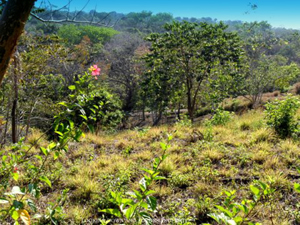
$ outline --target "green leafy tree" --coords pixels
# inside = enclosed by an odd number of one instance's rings
[[[99,43],[103,44],[109,41],[114,35],[118,34],[118,31],[115,30],[111,28],[103,27],[98,27],[87,25],[83,25],[77,26],[73,24],[69,24],[71,25],[65,25],[61,27],[58,31],[58,35],[62,38],[68,41],[68,43],[73,44],[79,44],[85,35],[86,36],[90,39],[93,44]]]
[[[204,88],[211,80],[226,76],[238,76],[236,68],[241,66],[243,52],[239,38],[236,33],[225,32],[227,26],[222,23],[216,24],[212,24],[200,23],[200,24],[184,22],[185,23],[174,22],[165,25],[166,33],[162,34],[152,34],[147,38],[152,44],[151,51],[145,59],[148,65],[149,69],[145,76],[144,86],[146,95],[151,96],[157,96],[155,100],[157,109],[158,107],[162,112],[166,107],[173,96],[178,94],[179,90],[184,91],[179,94],[185,93],[187,101],[187,108],[191,120],[193,120],[197,104],[198,96]],[[224,69],[233,68],[230,73]],[[149,100],[153,107],[153,100]],[[218,72],[221,67],[222,73]]]
[[[259,60],[255,63],[256,66],[250,69],[247,74],[245,81],[245,90],[248,95],[244,97],[250,100],[251,103],[254,108],[260,103],[263,95],[263,93],[270,91],[274,91],[274,89],[285,91],[289,86],[291,81],[299,77],[300,73],[299,67],[295,63],[287,64],[287,60],[281,56],[272,57],[264,55],[262,55]]]

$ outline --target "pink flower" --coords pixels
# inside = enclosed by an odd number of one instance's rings
[[[96,80],[98,75],[99,77],[101,70],[97,65],[94,65],[89,68],[90,72],[91,70],[91,74],[93,77],[94,75]]]
[[[19,169],[15,166],[13,170],[13,173],[17,173]]]

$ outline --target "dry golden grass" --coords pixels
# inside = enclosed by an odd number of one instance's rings
[[[250,196],[249,186],[255,178],[273,185],[280,192],[281,196],[290,196],[294,181],[289,174],[297,174],[295,167],[300,165],[299,157],[300,155],[299,140],[279,140],[272,130],[265,125],[263,112],[259,110],[252,110],[240,116],[234,116],[233,120],[223,126],[213,126],[212,131],[212,140],[206,140],[202,138],[194,139],[192,135],[207,132],[207,128],[203,125],[186,126],[180,125],[153,127],[148,129],[122,131],[114,134],[87,134],[80,144],[70,144],[70,149],[60,161],[64,167],[61,173],[59,182],[53,188],[53,193],[60,193],[62,188],[70,188],[70,201],[66,207],[67,217],[77,221],[81,218],[93,218],[98,209],[95,202],[107,197],[110,190],[118,190],[125,193],[134,189],[139,190],[139,181],[144,173],[141,168],[151,168],[154,157],[162,155],[160,143],[166,141],[168,133],[175,138],[171,141],[167,159],[160,165],[161,174],[168,179],[156,182],[150,187],[154,190],[160,206],[159,211],[164,217],[169,217],[182,210],[184,205],[194,203],[186,207],[194,217],[196,214],[205,218],[204,214],[212,212],[214,204],[219,204],[223,198],[220,193],[225,190],[237,190],[237,200]],[[270,210],[266,207],[256,214],[256,220],[268,225],[266,218],[270,215]],[[276,224],[283,224],[287,221],[284,217],[292,216],[289,212],[278,209],[278,214],[274,214],[274,221],[284,221]],[[276,198],[273,203],[278,206],[283,202],[293,208],[293,200]],[[36,130],[27,141],[33,142],[40,135]],[[94,204],[88,204],[89,200]],[[199,222],[210,222],[203,220]]]

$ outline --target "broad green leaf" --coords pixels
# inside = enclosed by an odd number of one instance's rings
[[[38,188],[37,184],[29,184],[28,186],[29,192],[33,197],[38,198],[39,198],[40,192],[39,188]]]
[[[46,148],[42,147],[40,147],[40,149],[45,156],[49,155],[48,154],[48,150]]]
[[[13,205],[15,209],[21,209],[25,206],[24,205],[21,201],[13,200]]]
[[[16,221],[19,219],[19,215],[18,211],[14,210],[10,212],[11,217]]]
[[[300,193],[300,184],[296,183],[294,185],[295,190],[299,193]]]
[[[255,196],[259,196],[260,192],[259,188],[255,187],[257,186],[251,185],[250,184],[250,189]]]
[[[161,141],[160,145],[163,151],[164,149],[164,152],[167,148],[167,144],[162,142]]]
[[[110,214],[115,216],[121,218],[122,216],[121,212],[117,209],[102,209],[104,210],[99,210],[99,212],[102,212]]]
[[[134,213],[137,207],[137,204],[135,204],[131,206],[125,210],[124,209],[125,215],[125,216],[127,219],[131,219],[134,215]]]
[[[146,199],[149,206],[149,208],[153,209],[152,210],[152,211],[156,210],[157,205],[157,201],[155,197],[151,196],[147,197]]]
[[[52,142],[48,145],[48,147],[51,151],[53,149],[58,145],[56,143]]]
[[[75,85],[71,85],[67,88],[70,90],[75,90],[76,88],[76,86]]]
[[[232,213],[228,210],[221,206],[217,205],[216,204],[216,208],[217,208],[227,216],[231,218],[232,217]]]
[[[162,180],[167,179],[165,177],[161,176],[157,176],[153,179],[156,180]]]
[[[44,182],[51,188],[52,188],[51,181],[45,176],[41,176],[39,179]]]
[[[141,169],[151,175],[155,173],[155,171],[147,169]]]
[[[143,196],[139,191],[135,190],[133,190],[135,194],[137,199],[140,200],[144,197]]]
[[[18,181],[19,175],[17,172],[14,172],[13,175],[13,179],[16,181]]]
[[[67,103],[65,102],[60,102],[57,104],[62,105],[66,107],[68,107]]]
[[[154,190],[149,190],[144,193],[145,195],[146,196],[156,193]]]

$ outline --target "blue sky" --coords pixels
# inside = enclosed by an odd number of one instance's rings
[[[107,12],[114,11],[123,13],[134,12],[139,12],[143,10],[151,11],[155,13],[162,12],[170,12],[174,17],[178,16],[185,17],[194,17],[198,18],[205,17],[211,17],[220,20],[231,20],[254,21],[260,21],[265,20],[275,27],[280,27],[300,29],[300,0],[250,0],[90,0],[85,10],[88,11],[97,7],[97,11],[103,11]],[[86,1],[84,0],[73,0],[71,4],[72,8],[79,10],[85,5]],[[53,4],[59,6],[66,4],[69,0],[49,0]],[[253,11],[249,5],[250,1],[253,4],[257,4],[258,8]],[[42,1],[44,0],[38,0],[37,5]],[[244,13],[248,11],[250,13]]]

